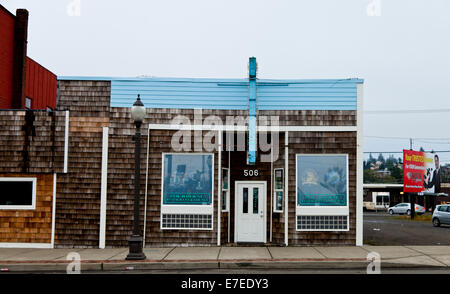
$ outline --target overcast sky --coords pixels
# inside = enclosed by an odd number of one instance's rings
[[[259,78],[287,79],[318,78],[341,78],[356,77],[365,79],[364,121],[364,151],[401,151],[409,148],[409,138],[423,138],[413,140],[414,150],[422,146],[427,150],[450,150],[450,112],[411,113],[407,114],[370,112],[380,110],[399,110],[450,109],[450,0],[290,0],[257,1],[235,0],[169,0],[159,1],[129,0],[123,1],[104,0],[0,0],[13,14],[17,8],[26,8],[30,11],[28,55],[58,75],[105,76],[132,76],[246,78],[248,57],[257,57]],[[442,161],[450,162],[450,153],[441,153]],[[400,139],[373,138],[372,136],[406,138]],[[70,3],[81,2],[80,9]]]

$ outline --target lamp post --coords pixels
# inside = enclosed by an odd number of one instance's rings
[[[143,239],[139,231],[140,218],[139,215],[140,181],[140,145],[141,137],[140,128],[146,114],[146,110],[141,100],[140,101],[140,96],[138,93],[138,97],[131,110],[131,116],[136,126],[136,133],[133,139],[135,142],[135,180],[134,215],[134,222],[133,233],[129,241],[129,253],[126,258],[128,260],[142,260],[147,258],[143,252]]]

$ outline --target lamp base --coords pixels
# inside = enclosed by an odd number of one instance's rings
[[[129,241],[129,253],[126,258],[126,260],[145,260],[146,258],[145,254],[143,252],[143,238],[139,235],[132,235]]]

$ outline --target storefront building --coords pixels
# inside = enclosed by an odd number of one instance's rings
[[[147,109],[147,116],[142,126],[141,173],[141,226],[146,246],[204,246],[257,244],[289,246],[330,245],[362,245],[362,109],[363,79],[306,80],[265,80],[256,78],[256,59],[250,58],[248,79],[208,79],[59,77],[57,110],[40,115],[36,120],[36,131],[25,147],[19,146],[26,136],[19,128],[28,123],[21,111],[0,112],[2,121],[13,121],[15,132],[1,124],[0,135],[13,144],[0,150],[0,182],[12,184],[11,178],[18,177],[31,182],[31,202],[39,203],[20,210],[35,214],[39,205],[49,214],[40,213],[49,223],[47,239],[39,241],[16,237],[23,233],[15,224],[21,221],[26,228],[34,229],[32,217],[13,218],[20,204],[10,197],[11,207],[0,201],[0,220],[8,212],[8,227],[3,227],[0,236],[0,245],[48,247],[127,247],[133,224],[134,168],[134,125],[130,116],[130,108],[138,94]],[[48,192],[46,197],[32,190],[36,187]]]

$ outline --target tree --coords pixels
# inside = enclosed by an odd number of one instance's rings
[[[369,169],[365,169],[367,170],[364,170],[364,175],[363,182],[366,183],[398,183],[396,179],[393,177],[389,175],[380,176],[375,172]]]
[[[403,183],[403,170],[399,168],[396,166],[395,166],[391,169],[390,169],[392,178],[395,178],[397,183]]]

